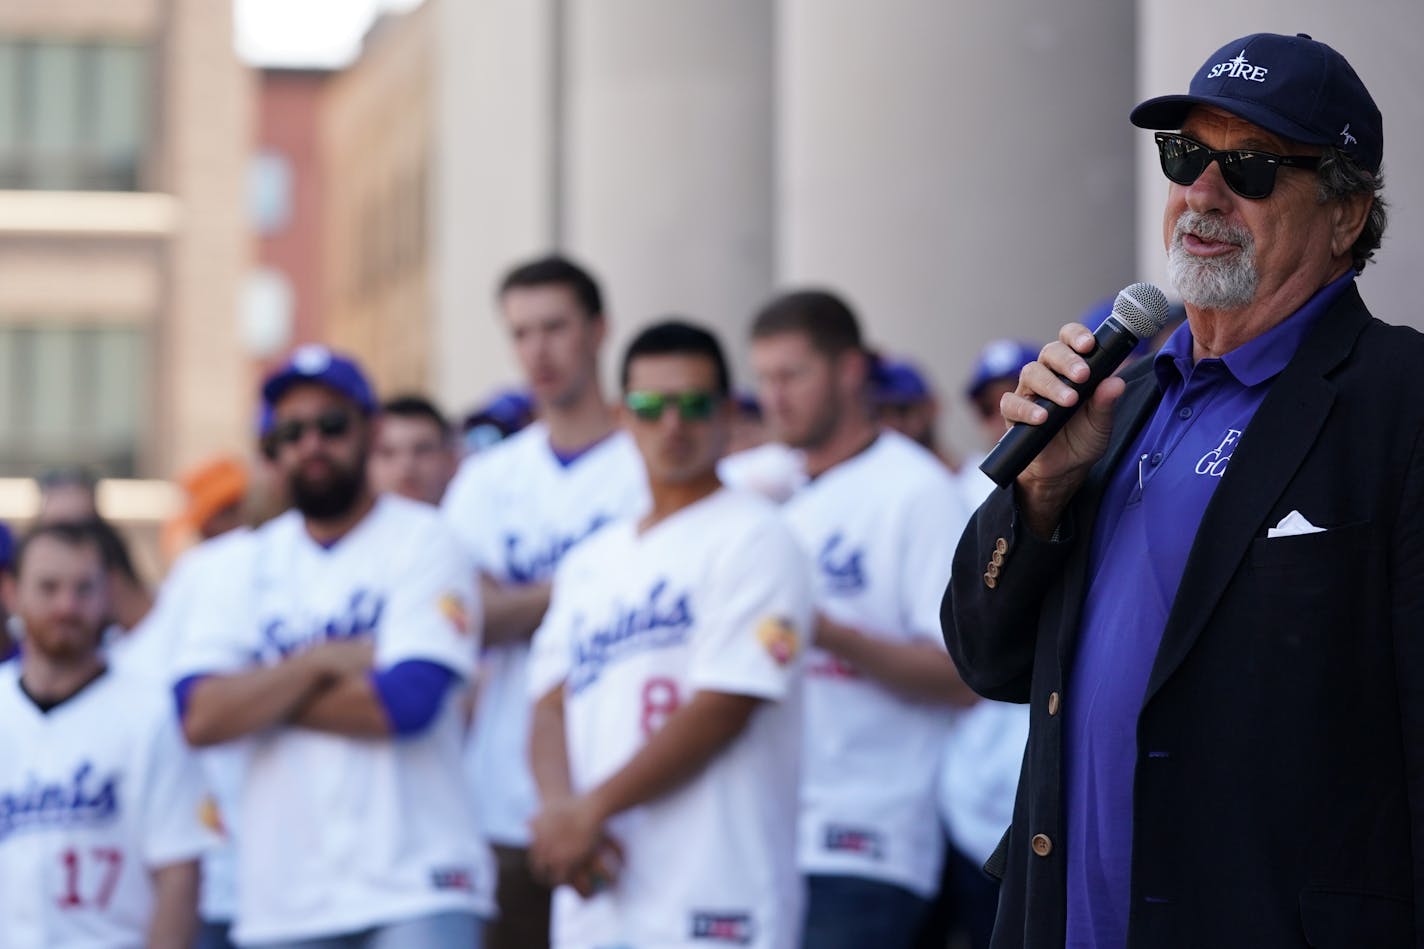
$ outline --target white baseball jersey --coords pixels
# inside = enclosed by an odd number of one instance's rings
[[[570,773],[576,792],[589,791],[626,764],[670,715],[700,689],[765,698],[742,733],[691,781],[671,794],[614,817],[607,828],[625,850],[622,872],[614,888],[585,902],[567,887],[556,892],[553,931],[558,949],[620,945],[694,949],[722,945],[791,949],[799,944],[801,885],[794,861],[801,720],[801,667],[811,611],[809,565],[776,510],[760,497],[724,489],[640,533],[632,519],[604,528],[569,556],[557,575],[552,606],[535,639],[529,686],[537,698],[563,681]]]
[[[943,854],[941,836],[926,829],[937,826],[936,777],[951,712],[946,708],[904,700],[825,651],[813,649],[808,659],[805,744],[800,859],[803,872],[878,879],[927,896],[937,889]],[[887,429],[870,447],[818,476],[784,505],[786,516],[815,565],[817,609],[832,620],[889,640],[931,642],[943,649],[938,610],[950,571],[953,552],[969,516],[958,491],[938,459],[908,438]]]
[[[627,433],[619,430],[567,463],[553,454],[546,426],[537,422],[489,450],[466,459],[446,493],[442,509],[472,561],[472,569],[508,586],[549,581],[565,553],[603,524],[642,512],[647,506],[646,474],[641,458]],[[528,768],[529,708],[526,679],[529,645],[524,641],[489,647],[484,653],[478,709],[466,753],[466,768],[479,802],[479,815],[487,837],[498,843],[519,847],[528,843],[528,822],[536,809],[537,793]]]
[[[152,679],[165,691],[173,686],[173,665],[185,636],[201,631],[192,629],[192,617],[198,616],[207,600],[226,596],[222,591],[242,572],[231,567],[242,563],[250,528],[242,527],[197,545],[183,554],[173,566],[160,589],[155,604],[140,624],[130,633],[109,644],[111,665]],[[205,825],[221,841],[203,854],[199,909],[202,920],[229,923],[237,913],[235,834],[244,753],[240,743],[235,742],[195,751],[206,790],[201,814]]]
[[[145,944],[153,906],[152,871],[196,858],[212,841],[199,822],[201,791],[197,767],[181,737],[167,691],[113,669],[44,714],[20,688],[21,661],[0,665],[0,885],[0,947],[57,949],[137,949]]]
[[[446,911],[489,912],[492,908],[493,859],[478,835],[459,760],[463,728],[456,694],[450,694],[434,721],[417,735],[365,741],[296,727],[276,728],[248,738],[237,821],[239,826],[237,942],[300,939],[351,932],[418,915]],[[234,582],[212,594],[185,640],[178,664],[179,676],[232,672],[274,663],[325,639],[372,635],[377,669],[412,660],[432,661],[468,677],[478,649],[478,598],[455,541],[432,507],[384,494],[365,518],[329,549],[312,540],[299,513],[292,510],[257,529],[244,543],[242,561],[229,563]]]

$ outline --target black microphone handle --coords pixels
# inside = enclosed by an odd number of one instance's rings
[[[1139,342],[1138,338],[1113,316],[1108,316],[1094,334],[1097,344],[1092,352],[1082,357],[1089,367],[1089,378],[1080,384],[1059,376],[1062,381],[1079,393],[1079,399],[1073,406],[1063,407],[1042,396],[1032,400],[1048,412],[1047,420],[1039,425],[1016,423],[1004,435],[980,465],[980,469],[1001,488],[1009,486],[1062,428],[1068,420],[1089,398],[1098,385],[1118,368]]]

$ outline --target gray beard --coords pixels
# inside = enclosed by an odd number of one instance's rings
[[[1168,253],[1168,277],[1184,302],[1203,309],[1220,310],[1236,310],[1245,308],[1254,298],[1259,281],[1254,259],[1254,240],[1247,229],[1227,225],[1217,216],[1188,210],[1182,213],[1177,220]],[[1183,245],[1183,236],[1189,232],[1203,238],[1229,241],[1240,246],[1240,252],[1221,257],[1198,257],[1187,252]]]

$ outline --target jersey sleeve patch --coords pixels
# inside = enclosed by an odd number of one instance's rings
[[[441,595],[437,604],[440,612],[451,624],[457,633],[463,636],[473,636],[475,631],[470,612],[463,598],[456,592],[450,591]]]
[[[785,666],[791,663],[800,652],[800,642],[793,625],[789,618],[782,616],[768,616],[758,623],[756,631],[757,638],[767,652],[778,665]]]

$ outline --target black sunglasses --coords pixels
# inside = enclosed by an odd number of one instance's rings
[[[633,391],[626,394],[624,400],[625,406],[640,420],[654,422],[661,419],[667,406],[675,405],[681,419],[688,422],[705,421],[710,419],[720,399],[717,395],[709,392],[693,390],[679,393],[665,393],[649,391]]]
[[[313,429],[324,439],[335,439],[346,435],[351,428],[352,420],[351,415],[348,411],[338,408],[331,408],[322,412],[313,419],[288,419],[277,423],[272,430],[270,436],[275,445],[294,445],[300,442],[308,429]]]
[[[1268,197],[1274,189],[1277,170],[1281,165],[1316,170],[1321,160],[1319,156],[1285,156],[1263,151],[1245,149],[1213,150],[1203,144],[1183,135],[1158,131],[1155,136],[1163,172],[1172,181],[1185,187],[1194,183],[1214,160],[1218,163],[1223,180],[1232,191],[1244,198],[1261,199]]]

